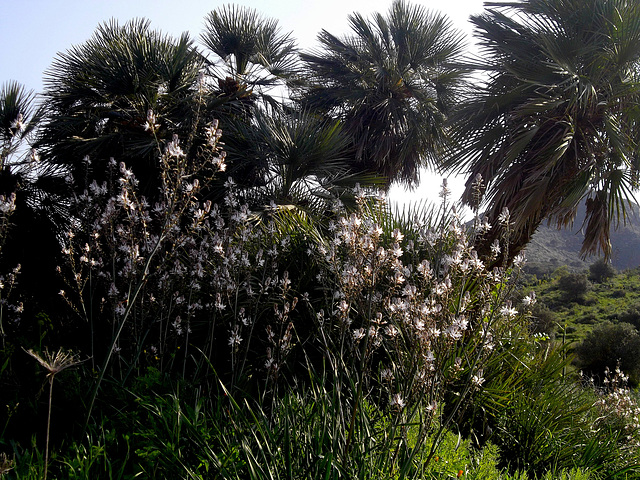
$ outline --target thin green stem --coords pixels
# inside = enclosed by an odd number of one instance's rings
[[[151,262],[154,258],[160,247],[164,239],[164,234],[158,238],[156,245],[148,257],[140,280],[134,290],[128,296],[127,308],[124,313],[123,318],[117,331],[112,340],[110,347],[96,383],[96,385],[92,395],[83,430],[83,438],[89,423],[96,397],[113,353],[114,348],[118,341],[125,324],[132,311],[138,296],[144,285],[149,274],[149,270]]]
[[[50,387],[49,396],[48,412],[47,425],[46,435],[45,452],[45,461],[44,480],[46,480],[48,471],[49,449],[50,427],[51,422],[52,402],[52,393],[53,387],[54,375],[52,374],[49,378]]]

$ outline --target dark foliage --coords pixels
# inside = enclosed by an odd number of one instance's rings
[[[308,85],[303,88],[302,103],[315,110],[344,122],[345,130],[352,136],[355,161],[354,167],[362,171],[375,171],[387,178],[388,183],[399,182],[414,186],[418,183],[420,166],[438,165],[448,138],[447,117],[458,99],[463,70],[457,65],[464,43],[461,34],[455,30],[445,16],[427,11],[421,6],[395,0],[386,16],[379,13],[368,19],[357,13],[350,16],[351,35],[340,38],[324,30],[318,37],[321,47],[316,52],[303,54]]]
[[[626,323],[615,324],[608,322],[595,326],[582,343],[577,346],[575,350],[577,357],[576,362],[587,376],[593,376],[596,382],[602,382],[605,378],[605,369],[612,371],[619,365],[620,369],[628,376],[630,385],[637,386],[640,379],[640,335],[633,325]]]
[[[589,279],[594,282],[601,283],[615,276],[617,272],[610,262],[606,261],[603,257],[589,266]]]
[[[601,250],[607,257],[611,255],[610,232],[627,213],[631,191],[637,187],[637,147],[640,91],[637,74],[640,61],[640,4],[625,0],[521,0],[491,2],[484,14],[471,16],[481,50],[475,68],[486,74],[486,82],[476,84],[458,111],[454,130],[459,148],[448,161],[450,169],[466,172],[468,177],[464,200],[472,204],[474,178],[479,174],[486,182],[487,215],[493,225],[507,207],[514,223],[511,227],[509,256],[513,258],[526,245],[544,218],[559,226],[571,225],[579,205],[586,201],[582,255],[594,254]],[[495,226],[479,245],[482,253],[487,253],[494,239],[504,234],[504,228]]]
[[[585,273],[568,273],[562,276],[557,280],[558,288],[563,292],[565,300],[579,302],[584,302],[586,293],[590,290],[590,285]]]

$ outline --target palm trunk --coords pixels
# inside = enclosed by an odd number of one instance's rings
[[[484,235],[477,238],[474,246],[478,254],[478,257],[482,259],[490,270],[495,267],[501,267],[506,269],[512,265],[514,260],[526,247],[530,242],[533,236],[547,214],[546,209],[543,216],[528,219],[522,227],[515,229],[511,227],[508,232],[505,227],[499,225],[497,215],[492,215],[489,219],[489,223],[494,226]],[[500,252],[496,256],[491,249],[497,239],[500,247]]]

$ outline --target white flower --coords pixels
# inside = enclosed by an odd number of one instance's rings
[[[218,171],[222,172],[226,171],[226,165],[225,160],[226,156],[226,152],[222,151],[219,157],[215,158],[212,162],[214,166]]]
[[[417,293],[417,287],[416,287],[412,285],[406,285],[402,292],[402,295],[409,298],[413,298]]]
[[[390,405],[395,408],[398,408],[399,410],[403,409],[406,405],[406,403],[403,399],[401,395],[397,393],[393,395],[390,401]]]
[[[502,211],[498,217],[498,221],[501,225],[505,226],[509,225],[510,221],[510,213],[508,208],[504,207]]]
[[[430,264],[428,260],[422,260],[420,264],[419,264],[417,268],[420,273],[426,277],[429,277],[432,273],[430,266]]]
[[[458,340],[462,337],[462,333],[458,326],[454,324],[452,324],[452,325],[446,328],[444,332],[447,336],[454,340]]]
[[[528,306],[530,306],[536,303],[536,296],[534,291],[532,291],[529,295],[525,296],[522,301],[523,305]]]
[[[447,197],[451,194],[451,190],[448,187],[446,178],[443,178],[441,188],[439,195],[444,200],[446,201]]]
[[[392,237],[395,242],[400,242],[403,240],[404,236],[398,228],[395,228],[392,233]]]
[[[397,271],[398,272],[395,272],[393,279],[395,284],[400,284],[404,283],[405,279],[405,278],[401,272]]]
[[[386,333],[388,337],[393,338],[398,335],[399,332],[397,328],[393,325],[388,325],[385,329],[385,333]]]
[[[209,126],[205,128],[205,135],[207,139],[207,144],[212,147],[215,147],[222,135],[222,130],[218,129],[218,120],[214,120]]]
[[[455,318],[455,319],[452,323],[452,325],[456,327],[455,328],[460,330],[462,331],[466,330],[468,325],[468,321],[462,316],[459,316]]]
[[[175,320],[172,324],[173,327],[176,332],[177,335],[180,336],[182,335],[183,331],[181,323],[181,319],[180,316],[177,316]]]
[[[341,300],[337,306],[338,310],[342,313],[345,314],[348,312],[349,308],[349,304],[343,299],[344,300]]]
[[[157,124],[156,121],[157,119],[155,114],[152,109],[148,109],[147,114],[146,122],[143,125],[145,131],[149,131],[154,132],[160,127],[160,124]]]
[[[491,246],[491,251],[492,255],[497,256],[501,251],[501,249],[498,240],[496,239]]]
[[[514,317],[519,313],[516,309],[512,307],[510,302],[507,302],[505,306],[503,306],[500,310],[500,314],[508,318],[512,318]]]
[[[485,380],[483,376],[483,369],[478,369],[474,375],[472,377],[472,383],[477,386],[481,386],[483,384]]]
[[[179,139],[177,134],[173,134],[172,141],[167,144],[165,151],[166,154],[173,157],[181,157],[186,155],[179,145]]]
[[[513,265],[517,267],[523,266],[526,262],[525,254],[524,253],[520,253],[515,257],[513,261]]]
[[[235,347],[239,346],[243,339],[241,338],[239,334],[238,327],[235,327],[233,331],[231,333],[228,343],[232,348],[237,348]]]
[[[381,371],[381,379],[384,381],[389,381],[393,379],[394,377],[393,371],[391,369],[387,368],[386,368]]]
[[[358,328],[353,331],[353,337],[356,342],[364,338],[366,332],[365,332],[364,328]]]

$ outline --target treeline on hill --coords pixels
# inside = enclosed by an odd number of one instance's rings
[[[582,254],[611,253],[609,230],[622,220],[638,180],[637,158],[640,39],[640,6],[621,0],[527,0],[496,3],[472,19],[482,51],[482,60],[466,57],[464,38],[443,15],[397,0],[385,14],[349,17],[351,31],[342,38],[321,31],[318,50],[303,53],[276,22],[246,8],[226,5],[209,13],[198,44],[187,33],[176,39],[153,30],[146,20],[102,24],[88,41],[59,54],[45,73],[45,90],[36,95],[9,81],[0,89],[0,297],[0,396],[0,474],[15,478],[434,478],[626,478],[639,473],[640,409],[628,383],[637,382],[637,372],[612,369],[589,382],[570,374],[566,345],[532,333],[538,287],[518,295],[523,249],[543,219],[561,226],[570,223],[580,202],[587,202]],[[472,228],[461,224],[444,183],[441,206],[392,213],[383,194],[394,181],[416,186],[423,166],[469,175],[463,200],[476,214]],[[563,292],[576,292],[581,279],[562,278]]]

